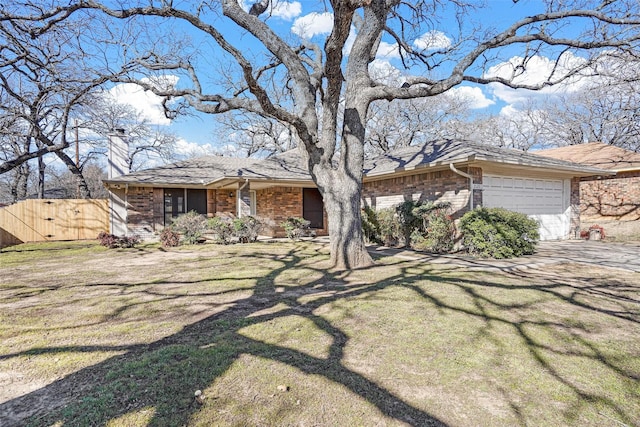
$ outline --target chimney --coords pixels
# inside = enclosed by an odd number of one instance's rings
[[[129,173],[128,144],[127,138],[124,129],[116,129],[108,135],[109,139],[108,162],[108,180]]]

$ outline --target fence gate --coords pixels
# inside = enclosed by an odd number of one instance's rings
[[[108,201],[103,199],[29,199],[0,209],[0,247],[26,242],[64,240],[95,239],[101,231],[109,232],[109,212]]]

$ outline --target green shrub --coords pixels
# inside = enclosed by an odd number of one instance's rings
[[[162,246],[165,247],[177,247],[180,243],[180,235],[169,227],[165,227],[160,234],[159,238]]]
[[[255,242],[263,225],[261,221],[256,218],[252,216],[243,216],[245,217],[236,218],[232,221],[233,233],[240,243]]]
[[[210,218],[207,223],[207,229],[213,233],[214,237],[214,241],[219,244],[228,244],[233,236],[234,232],[233,226],[231,221],[217,216],[216,217]]]
[[[380,224],[377,216],[377,212],[373,209],[367,206],[363,209],[361,214],[362,220],[362,225],[363,235],[366,242],[371,243],[383,244],[380,234]]]
[[[376,211],[368,207],[363,210],[362,217],[363,233],[367,241],[392,246],[397,246],[401,244],[419,249],[441,252],[448,252],[454,247],[455,229],[453,222],[446,212],[451,204],[417,201],[406,201],[393,207],[382,209]]]
[[[372,243],[380,244],[388,246],[397,246],[403,239],[403,235],[400,227],[395,208],[388,208],[376,210],[366,206],[362,212],[362,226],[363,234],[367,242]]]
[[[536,244],[539,239],[538,223],[524,214],[513,212],[500,208],[478,208],[465,214],[460,221],[460,225],[463,238],[463,244],[470,253],[480,256],[499,259],[515,257],[534,253]]]
[[[411,240],[412,245],[415,249],[428,251],[436,253],[447,253],[452,251],[454,247],[456,232],[454,221],[448,213],[446,208],[440,207],[439,208],[431,209],[426,213],[420,215],[423,221],[422,230],[416,230],[412,233]]]
[[[283,221],[280,225],[284,228],[286,235],[290,239],[295,240],[299,240],[301,237],[309,235],[311,231],[309,226],[311,222],[299,217],[290,217]]]
[[[404,246],[409,246],[411,241],[412,234],[421,227],[423,222],[420,214],[416,215],[416,209],[422,205],[422,202],[418,201],[406,201],[399,204],[395,207],[396,217],[400,231],[404,241]]]
[[[204,215],[200,214],[195,211],[191,211],[174,218],[171,227],[176,232],[182,235],[183,242],[190,244],[195,244],[202,238],[207,228],[207,221]]]
[[[377,211],[376,214],[379,227],[379,240],[385,245],[390,247],[399,245],[404,239],[404,235],[395,208],[385,208]]]

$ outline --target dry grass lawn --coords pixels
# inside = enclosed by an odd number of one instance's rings
[[[640,274],[568,265],[501,274],[473,272],[390,257],[379,258],[375,267],[347,273],[327,271],[327,249],[316,243],[263,243],[229,246],[203,245],[164,250],[152,245],[126,250],[108,250],[90,242],[21,245],[0,252],[0,426],[46,426],[369,426],[378,425],[519,426],[628,426],[640,424]]]

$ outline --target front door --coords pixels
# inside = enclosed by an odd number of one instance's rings
[[[171,225],[173,218],[185,213],[185,193],[184,189],[164,189],[164,225],[167,226]]]
[[[303,218],[310,221],[310,227],[313,228],[320,229],[324,228],[324,205],[322,196],[317,188],[303,188]]]

